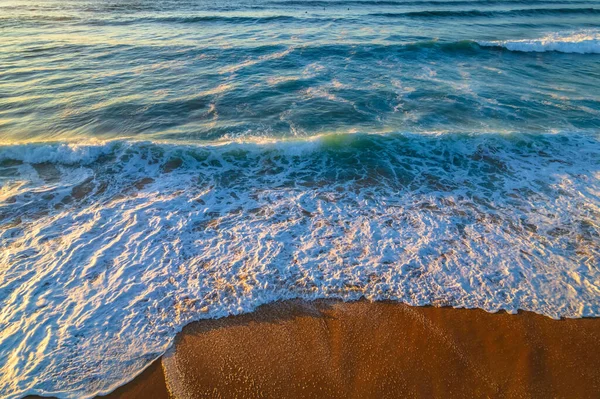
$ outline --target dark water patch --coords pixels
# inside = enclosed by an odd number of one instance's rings
[[[436,0],[431,1],[425,0],[421,1],[405,0],[395,0],[360,0],[338,1],[334,0],[330,1],[313,1],[309,0],[305,1],[291,1],[275,1],[265,2],[264,4],[279,6],[302,7],[334,7],[363,6],[482,6],[513,5],[518,4],[523,5],[534,4],[589,4],[590,2],[586,0],[492,0],[448,0],[450,1]]]
[[[0,26],[5,28],[43,24],[54,26],[62,24],[80,26],[124,26],[140,24],[183,24],[240,25],[287,24],[320,24],[342,22],[349,24],[360,24],[365,23],[365,18],[369,17],[395,19],[472,18],[491,18],[577,15],[588,16],[600,14],[600,8],[582,8],[534,8],[503,10],[481,10],[477,9],[465,10],[426,10],[399,12],[377,12],[366,14],[332,14],[316,16],[301,14],[297,16],[289,15],[243,16],[228,15],[166,16],[142,16],[131,18],[122,15],[100,18],[62,15],[56,16],[39,14],[0,17]]]
[[[326,18],[296,17],[287,15],[249,16],[208,15],[207,15],[200,16],[176,16],[154,17],[144,17],[128,19],[116,18],[118,19],[104,19],[89,21],[80,21],[83,23],[91,25],[113,25],[117,26],[122,25],[145,24],[149,23],[172,24],[209,24],[254,25],[277,23],[300,23],[321,23],[329,21],[335,21],[339,18]]]
[[[321,17],[317,18],[300,16],[300,17],[286,15],[252,16],[212,15],[188,16],[157,16],[155,17],[143,16],[132,18],[123,17],[122,15],[100,18],[80,16],[51,16],[40,14],[28,16],[16,16],[0,17],[0,27],[25,26],[40,24],[56,25],[65,24],[80,26],[122,26],[153,23],[164,24],[218,24],[245,25],[279,23],[315,23],[332,22],[340,19],[336,17]]]
[[[194,24],[194,23],[213,22],[230,23],[234,24],[239,23],[256,23],[283,22],[306,21],[302,19],[291,16],[283,15],[261,16],[236,16],[214,15],[205,15],[207,16],[179,17],[162,17],[142,18],[135,21],[136,22],[149,22]]]
[[[568,15],[595,15],[600,14],[600,9],[594,8],[533,8],[529,9],[497,10],[429,10],[419,11],[384,13],[371,13],[369,16],[389,18],[471,18],[484,17],[488,18],[497,17],[528,16],[557,15],[555,16]]]

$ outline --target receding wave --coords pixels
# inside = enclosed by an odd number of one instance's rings
[[[0,148],[0,307],[0,325],[5,326],[0,338],[0,390],[10,399],[32,394],[90,397],[126,382],[166,350],[180,327],[193,320],[247,312],[264,303],[282,299],[320,297],[386,299],[421,305],[476,307],[490,311],[527,309],[553,317],[600,316],[599,288],[600,237],[597,224],[600,219],[600,137],[581,133],[559,134],[452,134],[328,135],[306,140],[237,142],[190,145],[124,141],[90,144],[36,144],[8,145]]]
[[[541,38],[533,39],[490,41],[481,41],[477,42],[480,46],[489,47],[501,47],[512,51],[529,52],[545,52],[552,51],[566,53],[595,54],[600,54],[600,31],[581,31],[583,32],[570,33],[566,34],[562,33],[553,33]]]

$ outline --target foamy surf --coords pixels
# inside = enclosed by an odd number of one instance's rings
[[[565,53],[592,54],[600,54],[600,32],[595,30],[588,30],[574,33],[553,33],[538,39],[507,40],[495,41],[480,41],[476,42],[481,46],[488,47],[503,47],[511,51],[528,52],[552,52],[550,51]]]
[[[132,378],[167,349],[176,333],[189,321],[249,312],[262,304],[289,298],[335,298],[403,301],[408,304],[481,308],[489,311],[525,309],[556,318],[599,316],[598,285],[600,194],[600,146],[597,135],[575,133],[538,135],[414,135],[330,135],[306,140],[238,142],[188,145],[124,141],[89,144],[30,144],[1,147],[0,242],[0,325],[0,390],[12,399],[29,393],[83,398],[107,392]]]
[[[127,381],[164,352],[179,329],[189,321],[251,311],[260,304],[290,298],[388,299],[418,305],[477,307],[490,311],[527,309],[553,318],[599,316],[599,203],[600,59],[593,53],[599,25],[597,2],[581,0],[453,1],[270,1],[186,2],[165,0],[118,2],[12,0],[0,5],[0,194],[0,396],[20,397],[29,393],[81,398],[107,392]]]

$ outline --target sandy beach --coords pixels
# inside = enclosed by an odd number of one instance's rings
[[[433,397],[522,398],[596,398],[600,392],[600,319],[575,319],[557,320],[527,312],[511,315],[504,313],[490,314],[478,309],[473,310],[427,307],[410,307],[399,303],[362,301],[349,303],[327,300],[313,302],[295,301],[281,302],[261,307],[254,313],[214,320],[206,320],[190,324],[179,334],[172,349],[136,379],[108,396],[112,398],[168,398],[170,393],[177,398],[209,397],[220,398],[297,398],[301,397],[356,398]]]

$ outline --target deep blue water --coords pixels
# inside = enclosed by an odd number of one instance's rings
[[[0,396],[14,398],[33,393],[78,398],[104,393],[128,381],[169,348],[176,333],[189,321],[250,311],[262,304],[292,297],[393,300],[415,305],[477,307],[489,311],[526,309],[555,318],[600,315],[600,2],[579,0],[423,0],[342,1],[4,0],[0,1]]]

